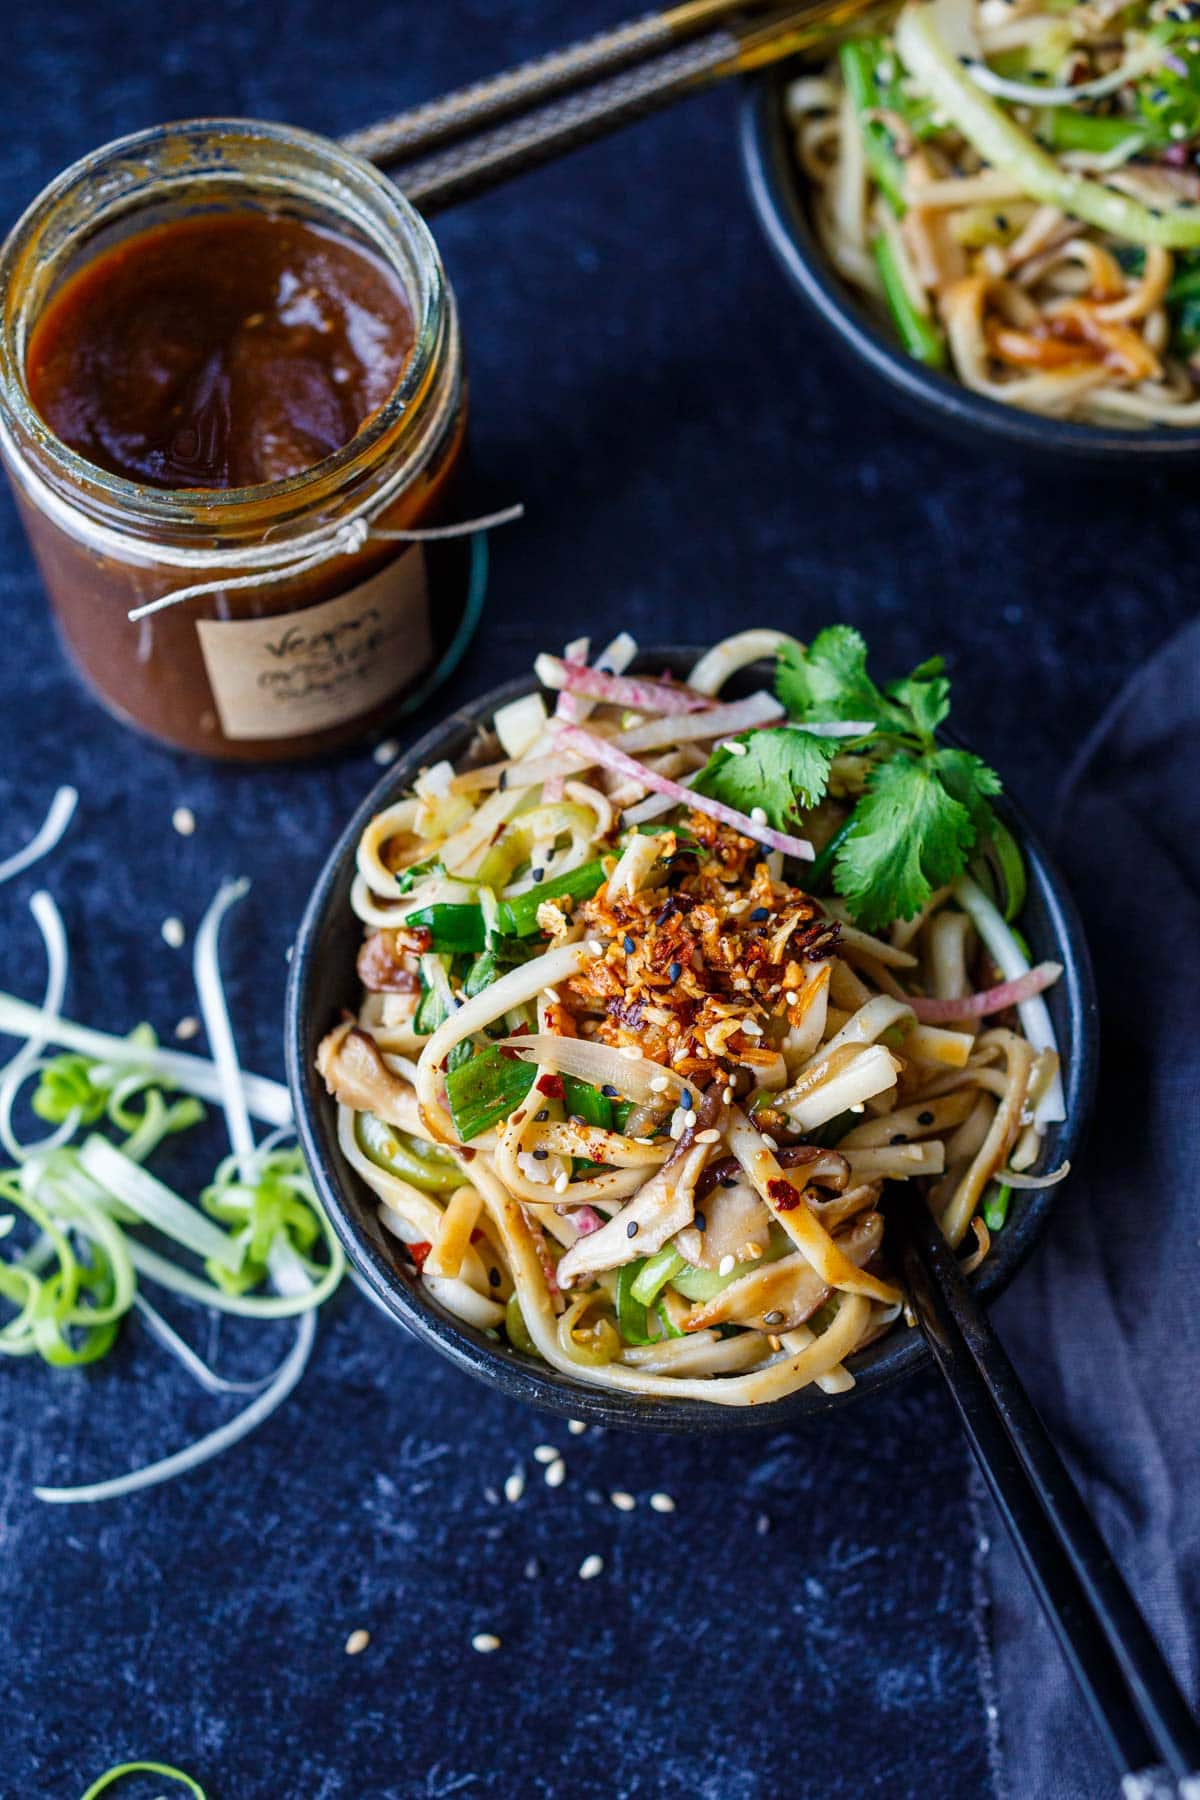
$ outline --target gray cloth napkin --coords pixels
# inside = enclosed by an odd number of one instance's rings
[[[1101,1079],[1095,1118],[1082,1162],[1063,1190],[1052,1232],[995,1314],[1002,1336],[1193,1705],[1200,1671],[1200,627],[1186,628],[1138,673],[1087,741],[1063,788],[1052,841],[1082,911],[1096,967],[1102,1015]],[[980,1565],[986,1692],[996,1788],[1001,1800],[1098,1800],[1117,1791],[1112,1771],[1003,1530],[980,1502]]]

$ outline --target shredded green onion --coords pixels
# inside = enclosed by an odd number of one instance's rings
[[[89,1786],[83,1795],[81,1800],[96,1800],[117,1782],[132,1774],[142,1773],[158,1775],[182,1784],[196,1800],[206,1800],[205,1792],[196,1780],[184,1771],[173,1766],[149,1761],[125,1762],[108,1770]]]

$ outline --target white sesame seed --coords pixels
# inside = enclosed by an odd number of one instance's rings
[[[175,1028],[175,1037],[182,1041],[187,1041],[197,1036],[200,1030],[200,1022],[195,1016],[189,1015],[180,1019]]]
[[[584,1421],[577,1419],[569,1419],[567,1427],[568,1431],[571,1435],[578,1436],[582,1435],[587,1431],[588,1427]]]
[[[556,1447],[544,1443],[536,1446],[533,1452],[534,1460],[540,1464],[549,1464],[557,1460],[560,1454]]]
[[[729,1275],[733,1270],[735,1266],[735,1257],[731,1254],[727,1254],[722,1257],[718,1266],[718,1274],[723,1277]]]
[[[587,941],[587,948],[590,954],[597,957],[603,955],[603,946],[599,940],[592,939]]]
[[[370,1633],[364,1629],[360,1628],[353,1631],[348,1637],[345,1644],[345,1654],[352,1656],[360,1654],[368,1647],[370,1641]]]
[[[477,1633],[471,1638],[471,1648],[481,1654],[487,1654],[497,1651],[501,1646],[501,1639],[496,1635],[489,1633]]]
[[[373,759],[379,766],[387,766],[396,760],[400,747],[396,739],[385,739],[376,746],[373,752]]]
[[[734,1092],[732,1086],[727,1086],[724,1091],[722,1097],[724,1103],[728,1104],[732,1102],[734,1097]]]
[[[525,1490],[525,1475],[523,1470],[519,1467],[506,1478],[503,1488],[505,1499],[509,1502],[514,1504],[520,1500]]]
[[[720,1138],[720,1132],[714,1128],[707,1128],[696,1134],[696,1142],[700,1143],[709,1144],[719,1142]]]
[[[545,1469],[544,1480],[546,1485],[551,1488],[557,1488],[561,1486],[566,1476],[566,1464],[560,1457],[549,1464]]]
[[[164,941],[170,948],[180,948],[184,944],[186,936],[185,928],[181,919],[176,916],[168,916],[161,924],[161,934]]]
[[[634,1141],[644,1145],[653,1145],[655,1141],[652,1136],[639,1136]]]
[[[665,1075],[653,1078],[649,1083],[650,1091],[656,1093],[661,1093],[665,1091],[669,1085],[669,1077]]]
[[[785,1001],[790,1006],[797,1005],[799,997],[797,992],[789,989],[785,993]]]
[[[661,1514],[673,1513],[676,1509],[676,1504],[672,1496],[664,1492],[655,1492],[650,1497],[649,1504],[651,1509]]]
[[[532,1556],[526,1562],[523,1569],[523,1574],[526,1579],[533,1580],[538,1578],[541,1573],[541,1564],[537,1556]]]
[[[569,1177],[564,1170],[556,1177],[553,1185],[556,1192],[562,1194],[566,1192],[569,1185]]]
[[[768,1534],[771,1528],[771,1522],[769,1517],[766,1513],[761,1513],[756,1517],[755,1528],[756,1534],[760,1536],[764,1536]]]
[[[778,1147],[777,1141],[768,1133],[763,1132],[761,1135],[764,1145],[772,1152],[776,1151]]]
[[[618,1054],[626,1059],[631,1061],[635,1060],[642,1061],[642,1052],[636,1045],[622,1045],[618,1047]]]
[[[630,1512],[636,1508],[636,1498],[625,1490],[614,1490],[609,1497],[612,1505],[618,1510],[624,1512]]]
[[[496,1505],[500,1503],[500,1494],[495,1487],[488,1485],[484,1490],[484,1495],[485,1499],[489,1504]]]
[[[765,825],[767,822],[767,815],[764,809],[760,805],[751,809],[750,817],[752,821],[760,825]]]
[[[591,1580],[602,1574],[605,1567],[603,1557],[593,1553],[585,1557],[578,1570],[579,1579],[586,1581]]]
[[[748,746],[735,740],[730,740],[725,743],[724,747],[731,755],[738,756],[745,756],[748,752]]]
[[[553,1003],[557,1003],[558,997],[556,990],[547,986],[543,991],[543,997]]]
[[[853,1113],[861,1113],[865,1112],[865,1104],[861,1102],[851,1105],[848,1110],[849,1110]]]
[[[756,1037],[761,1037],[763,1034],[763,1028],[757,1021],[747,1018],[742,1022],[741,1029],[747,1036]]]
[[[178,806],[172,814],[172,824],[175,831],[182,836],[190,836],[195,832],[196,826],[195,816],[191,809],[185,806]]]

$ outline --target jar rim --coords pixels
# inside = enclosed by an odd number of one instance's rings
[[[207,529],[215,534],[255,518],[261,530],[264,506],[290,517],[370,469],[379,445],[392,439],[423,392],[445,336],[448,294],[441,260],[428,225],[388,176],[332,139],[289,125],[253,119],[203,117],[145,128],[105,143],[65,168],[30,202],[0,247],[0,422],[24,441],[35,444],[55,477],[76,495],[84,488],[105,508],[141,524],[186,528],[202,507]],[[228,194],[244,183],[245,193],[314,198],[363,232],[399,276],[413,311],[414,342],[392,390],[342,447],[312,466],[282,480],[237,488],[157,488],[117,475],[76,452],[53,432],[32,401],[25,367],[28,319],[14,331],[14,314],[29,297],[29,259],[56,211],[111,170],[135,164],[154,150],[177,158],[165,174],[144,166],[148,191],[132,204],[113,189],[114,206],[88,214],[87,235],[94,235],[105,223],[149,205],[157,182],[168,195],[172,183],[211,186]],[[297,155],[290,182],[279,175],[264,181],[242,165],[256,146]],[[204,164],[197,158],[201,144],[237,152],[229,161]],[[178,156],[178,146],[191,142],[194,161]]]

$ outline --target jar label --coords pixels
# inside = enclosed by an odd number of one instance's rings
[[[277,739],[307,734],[334,726],[374,709],[429,667],[433,653],[425,558],[421,545],[414,545],[362,584],[330,600],[294,612],[250,620],[199,620],[196,627],[222,731],[228,739]]]

